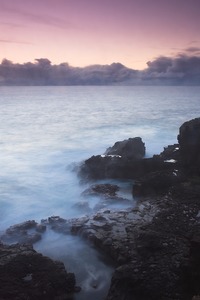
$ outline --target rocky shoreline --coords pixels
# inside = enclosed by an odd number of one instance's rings
[[[16,274],[22,284],[29,274],[33,274],[33,270],[26,270],[18,275],[18,265],[13,264],[14,260],[10,260],[8,264],[4,257],[10,257],[9,251],[16,249],[16,255],[25,255],[18,252],[21,246],[31,255],[39,255],[26,244],[32,244],[42,238],[43,233],[47,227],[63,234],[74,234],[79,235],[86,239],[106,255],[112,259],[116,267],[106,300],[188,300],[197,299],[200,294],[200,145],[200,118],[185,123],[180,127],[177,144],[166,147],[162,153],[151,158],[145,158],[145,146],[141,138],[135,138],[116,143],[113,147],[107,149],[104,155],[93,156],[81,164],[77,174],[83,179],[91,180],[111,178],[127,179],[133,179],[133,196],[137,198],[136,205],[123,210],[113,211],[108,208],[102,208],[82,218],[67,220],[55,216],[41,221],[40,225],[34,221],[30,221],[10,227],[1,237],[0,258],[1,275],[4,269],[8,273],[7,280],[7,290],[9,285],[9,266],[16,269]],[[54,287],[54,291],[49,298],[44,298],[44,293],[39,295],[37,299],[67,299],[67,295],[77,291],[75,277],[70,273],[64,273],[63,268],[55,273],[66,278],[58,281],[64,283]],[[118,186],[106,184],[97,185],[93,184],[89,190],[85,191],[86,197],[93,193],[97,194],[105,201],[124,201],[117,196]],[[35,289],[35,277],[31,275],[30,286],[23,285],[24,294],[29,295],[31,289]],[[12,298],[6,298],[5,290],[1,286],[0,295],[2,299],[28,299],[19,297],[18,293]],[[21,244],[9,246],[7,244],[16,242]],[[44,284],[51,286],[47,280]],[[10,283],[14,280],[12,276]],[[44,285],[42,289],[46,291]],[[37,264],[34,271],[38,268]]]

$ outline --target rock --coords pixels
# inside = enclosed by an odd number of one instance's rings
[[[154,171],[170,169],[175,166],[169,162],[165,162],[160,156],[156,155],[151,158],[145,158],[137,160],[129,160],[117,157],[105,156],[97,155],[92,157],[88,159],[80,166],[78,175],[85,179],[94,180],[110,178],[113,179],[137,179],[142,176],[143,176],[147,173]]]
[[[61,299],[66,299],[69,294],[73,293],[75,289],[75,277],[73,273],[67,273],[63,263],[54,261],[38,253],[29,245],[25,245],[16,244],[11,246],[0,244],[0,279],[1,283],[0,288],[0,299],[24,300],[27,299],[33,300],[38,299],[50,300]]]
[[[98,155],[97,156],[93,156],[90,158],[84,161],[84,162],[80,167],[78,171],[78,175],[86,180],[86,179],[93,180],[108,178],[119,178],[120,174],[119,175],[120,170],[119,169],[123,164],[121,161],[121,157],[114,156],[114,157],[110,156],[106,156]]]
[[[164,160],[167,161],[168,159],[168,161],[173,159],[176,162],[178,162],[180,157],[179,144],[176,144],[172,145],[168,145],[166,148],[165,146],[163,152],[161,152],[159,156]]]
[[[120,142],[116,142],[114,146],[107,149],[104,155],[99,155],[93,156],[86,160],[84,162],[80,167],[78,171],[78,175],[82,178],[92,180],[108,178],[133,178],[136,174],[139,167],[136,161],[140,161],[144,157],[145,153],[145,146],[140,137],[135,138],[131,138]]]
[[[39,224],[33,220],[30,220],[25,222],[11,226],[7,229],[5,233],[1,236],[1,240],[5,243],[23,243],[32,244],[40,240],[41,238],[41,234],[46,230],[46,226],[44,225]]]
[[[82,193],[82,195],[87,196],[99,195],[108,196],[116,196],[116,194],[119,190],[119,187],[117,185],[109,184],[96,184],[91,186]]]
[[[180,152],[181,162],[185,170],[190,173],[200,175],[200,118],[197,118],[186,122],[180,127],[179,131],[178,140],[180,148]]]
[[[170,188],[180,183],[183,179],[183,178],[179,171],[175,169],[173,170],[164,170],[155,172],[151,172],[147,174],[148,175],[142,177],[138,180],[134,182],[133,187],[133,196],[148,196],[153,195],[166,194],[169,189]]]
[[[30,221],[26,221],[22,223],[20,223],[16,225],[10,227],[7,231],[8,232],[22,230],[20,231],[25,230],[27,230],[36,228],[37,224],[38,223],[34,220],[28,220]]]
[[[117,195],[117,193],[120,189],[117,185],[111,184],[94,184],[96,185],[92,185],[82,193],[83,196],[88,198],[90,196],[94,196],[99,198],[99,200],[94,206],[92,210],[93,212],[94,213],[100,210],[104,209],[104,210],[108,207],[113,207],[111,208],[122,206],[127,206],[125,207],[131,206],[133,205],[132,201],[121,197]],[[87,212],[91,212],[91,209],[90,211],[88,210]]]
[[[117,142],[111,147],[106,150],[105,155],[115,155],[120,156],[123,158],[134,160],[143,158],[145,154],[145,145],[140,137],[137,137],[133,138],[129,138],[128,140],[120,141]]]

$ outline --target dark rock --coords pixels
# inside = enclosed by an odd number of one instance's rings
[[[113,146],[107,149],[105,153],[107,155],[118,155],[124,158],[129,159],[135,160],[136,159],[140,159],[144,157],[145,153],[145,145],[140,137],[136,137],[134,138],[129,138],[128,140],[120,141],[116,142]]]
[[[109,184],[97,184],[90,186],[90,187],[82,193],[82,195],[87,196],[99,195],[108,196],[116,196],[116,194],[119,190],[119,187],[117,185]]]
[[[93,156],[85,161],[79,168],[78,173],[82,178],[92,180],[108,178],[134,178],[139,170],[140,166],[137,162],[142,160],[145,154],[145,147],[140,137],[135,138],[130,138],[130,139],[115,143],[113,147],[108,148],[105,153],[105,155],[101,155]]]
[[[22,223],[12,226],[6,231],[9,233],[11,231],[23,230],[27,230],[36,228],[37,224],[38,223],[34,220],[28,220],[30,221],[26,221]]]
[[[95,179],[93,180],[108,178],[119,178],[119,172],[118,170],[123,163],[121,161],[121,157],[114,156],[114,157],[110,156],[96,155],[98,156],[93,156],[90,158],[84,161],[84,163],[80,166],[78,174],[83,178],[86,179]]]
[[[165,146],[163,152],[161,152],[159,156],[164,160],[170,160],[179,161],[180,156],[179,145],[180,144],[176,144],[172,145],[168,145],[166,148]]]
[[[186,171],[190,173],[200,175],[200,118],[197,118],[186,122],[180,127],[179,131],[178,140],[180,147],[180,152],[181,162]]]
[[[92,211],[94,213],[102,209],[106,209],[107,207],[111,207],[113,208],[121,206],[132,206],[132,201],[119,196],[117,196],[117,192],[121,189],[116,185],[110,184],[95,184],[90,187],[83,192],[82,195],[86,197],[90,196],[94,196],[99,198],[99,199],[98,203],[94,206]],[[90,212],[88,209],[87,213]]]
[[[174,186],[180,183],[183,179],[183,177],[178,170],[174,169],[174,170],[159,171],[155,172],[151,172],[141,178],[137,181],[134,182],[133,187],[133,196],[146,196],[164,194],[173,186]]]
[[[29,245],[25,245],[16,244],[11,246],[0,244],[0,279],[1,283],[0,288],[0,299],[11,300],[23,300],[28,299],[32,300],[41,299],[45,300],[66,299],[69,294],[73,293],[75,288],[75,277],[73,273],[67,273],[63,263],[54,261],[38,253]]]
[[[48,218],[48,223],[51,224],[59,224],[57,223],[62,224],[66,223],[66,220],[58,216],[52,216]]]
[[[30,220],[25,222],[11,226],[7,229],[5,233],[1,236],[1,240],[5,243],[20,243],[33,244],[41,239],[41,233],[43,233],[46,229],[45,225],[40,225],[36,222],[34,220]]]
[[[160,156],[156,155],[151,158],[146,158],[138,160],[129,160],[118,157],[105,156],[97,155],[98,156],[93,156],[85,161],[80,167],[79,171],[79,175],[83,178],[93,180],[109,178],[116,179],[136,179],[143,176],[147,173],[154,171],[170,169],[173,167],[171,162],[165,162]]]

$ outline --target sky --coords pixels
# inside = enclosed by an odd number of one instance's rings
[[[175,56],[182,53],[191,54],[200,54],[200,0],[33,0],[0,0],[0,62],[5,58],[15,63],[33,62],[39,58],[47,58],[54,64],[66,62],[73,66],[78,66],[82,67],[95,64],[105,65],[119,62],[130,68],[140,70],[147,68],[147,62],[152,61],[161,56]]]

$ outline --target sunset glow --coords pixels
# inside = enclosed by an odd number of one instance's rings
[[[47,58],[54,64],[66,62],[73,66],[85,66],[95,64],[110,64],[114,62],[119,62],[133,69],[143,69],[147,67],[146,63],[160,56],[172,56],[187,51],[191,53],[195,51],[199,54],[200,44],[199,34],[200,30],[200,0],[194,0],[115,0],[37,0],[33,1],[27,0],[0,0],[0,61],[6,58],[16,63],[33,62],[37,58]]]

